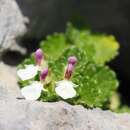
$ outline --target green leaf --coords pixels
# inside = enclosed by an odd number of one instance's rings
[[[130,107],[126,105],[125,105],[123,106],[122,106],[118,109],[115,111],[118,113],[127,113],[125,112],[130,113]]]
[[[67,26],[65,33],[65,36],[68,42],[72,43],[70,44],[75,44],[75,42],[79,39],[80,35],[85,35],[85,36],[90,34],[91,33],[90,30],[87,29],[83,30],[79,30],[76,28],[70,23],[68,23]]]
[[[120,109],[121,103],[121,101],[120,96],[118,92],[114,92],[109,101],[108,108],[113,111],[116,111],[119,107]]]
[[[69,25],[66,30],[66,39],[68,39],[68,41],[75,45],[79,48],[80,48],[87,52],[86,53],[90,61],[94,61],[97,64],[104,64],[114,58],[118,53],[119,45],[117,41],[115,40],[114,36],[110,35],[105,35],[93,34],[89,31],[91,30],[79,30],[75,28],[70,24]]]
[[[73,82],[79,85],[78,90],[77,90],[80,96],[77,102],[78,104],[82,104],[86,106],[93,107],[99,107],[103,106],[106,101],[108,101],[112,94],[117,88],[118,84],[118,81],[116,79],[115,73],[107,67],[105,65],[105,67],[97,65],[90,63],[85,63],[78,66],[77,67],[74,74],[72,78]]]
[[[64,74],[66,66],[68,61],[68,57],[71,56],[76,56],[79,62],[78,61],[77,65],[82,63],[83,61],[87,61],[87,57],[85,53],[86,52],[84,52],[80,49],[73,46],[70,46],[72,47],[66,49],[62,55],[55,61],[53,61],[49,62],[49,66],[51,69],[52,74],[53,76],[52,78],[57,81],[60,80],[62,80],[64,78]]]
[[[43,91],[41,94],[40,98],[38,99],[41,101],[48,102],[52,102],[60,100],[58,99],[60,98],[56,95],[55,91],[54,87],[55,89],[54,84],[54,82],[50,82],[52,83],[46,85],[46,87],[47,91]]]
[[[35,64],[35,62],[34,53],[32,53],[28,58],[24,59],[22,63],[18,65],[18,69],[24,68],[26,66],[24,65]]]
[[[64,49],[68,47],[68,44],[66,42],[66,38],[65,40],[64,34],[60,33],[59,34],[57,33],[53,34],[55,35],[49,36],[48,36],[46,40],[41,42],[41,47],[45,54],[47,58],[47,59],[51,59],[50,58],[54,60],[56,59],[63,53]]]
[[[104,63],[108,62],[114,58],[118,53],[119,45],[118,43],[113,36],[99,35],[92,35],[87,37],[86,38],[86,44],[90,44],[94,46],[95,52],[95,54],[93,56],[93,61],[98,64],[106,64]]]
[[[22,88],[30,84],[30,81],[26,80],[26,81],[19,80],[18,84],[20,85],[20,88]]]

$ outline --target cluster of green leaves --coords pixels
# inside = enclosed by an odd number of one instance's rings
[[[71,79],[71,81],[78,85],[77,89],[76,87],[77,95],[74,99],[65,100],[73,104],[81,104],[87,107],[100,107],[105,108],[110,100],[110,99],[113,94],[117,90],[118,84],[118,83],[115,72],[109,68],[106,64],[108,62],[114,58],[118,53],[119,45],[118,43],[112,35],[97,34],[93,34],[90,30],[86,29],[79,30],[71,25],[72,24],[68,24],[67,28],[65,33],[56,33],[52,35],[47,37],[47,39],[41,42],[40,47],[43,51],[48,62],[50,73],[49,77],[50,81],[47,85],[46,88],[49,90],[48,93],[44,93],[41,95],[40,100],[45,101],[53,101],[62,100],[56,94],[54,90],[55,86],[55,82],[63,79],[64,78],[64,74],[65,68],[67,64],[67,60],[69,56],[76,56],[78,60],[78,62],[76,65],[75,70],[73,74]],[[31,59],[27,59],[21,64],[27,64],[32,62],[33,63],[34,62],[33,58],[29,58]]]
[[[56,59],[63,53],[65,49],[74,45],[75,46],[78,48],[81,48],[84,52],[85,50],[86,54],[90,61],[91,61],[97,64],[102,64],[102,65],[111,60],[118,54],[119,45],[117,41],[115,40],[114,36],[110,35],[100,34],[93,34],[89,31],[91,30],[79,30],[75,28],[70,24],[68,24],[65,34],[61,33],[55,33],[54,35],[48,36],[46,40],[41,42],[41,47],[50,59],[51,58]]]

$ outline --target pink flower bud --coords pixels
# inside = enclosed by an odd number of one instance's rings
[[[72,73],[74,69],[74,66],[72,64],[68,64],[67,71],[70,73]]]
[[[68,59],[68,64],[70,64],[75,65],[77,62],[77,58],[74,56],[70,56]]]
[[[48,72],[48,68],[47,68],[43,69],[43,70],[40,75],[40,79],[41,81],[45,80],[46,76],[47,78]]]
[[[65,78],[68,79],[70,79],[74,69],[74,65],[70,64],[68,64],[65,74]]]
[[[37,49],[35,52],[35,56],[36,64],[39,65],[41,64],[43,57],[43,53],[41,49]]]

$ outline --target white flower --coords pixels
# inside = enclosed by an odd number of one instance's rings
[[[76,92],[74,88],[78,86],[77,85],[70,81],[66,80],[62,80],[62,81],[57,82],[56,86],[55,91],[57,94],[58,95],[64,99],[67,99],[72,98],[76,96]]]
[[[25,80],[31,79],[35,77],[38,72],[38,66],[35,66],[32,64],[28,65],[27,66],[26,64],[25,69],[20,69],[17,71],[17,75],[18,75],[20,79],[24,81]]]
[[[44,88],[43,89],[43,84],[39,82],[36,81],[31,84],[27,86],[26,86],[23,88],[21,90],[22,95],[26,98],[24,99],[31,100],[36,100],[40,97],[41,93]]]

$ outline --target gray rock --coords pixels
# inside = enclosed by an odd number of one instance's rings
[[[16,68],[14,67],[9,66],[1,62],[0,63],[0,100],[8,98],[15,98],[19,96],[21,96],[19,87],[17,83]]]
[[[0,0],[0,53],[12,47],[16,42],[16,40],[20,39],[19,38],[19,37],[24,35],[26,31],[25,23],[27,20],[22,14],[16,2],[14,1],[16,0]]]
[[[0,100],[0,129],[3,130],[130,130],[130,115],[126,114],[116,114],[109,111],[103,111],[99,109],[94,109],[92,110],[86,109],[81,106],[72,106],[64,102],[48,103],[39,102],[35,101],[15,100],[7,100],[9,101]]]

